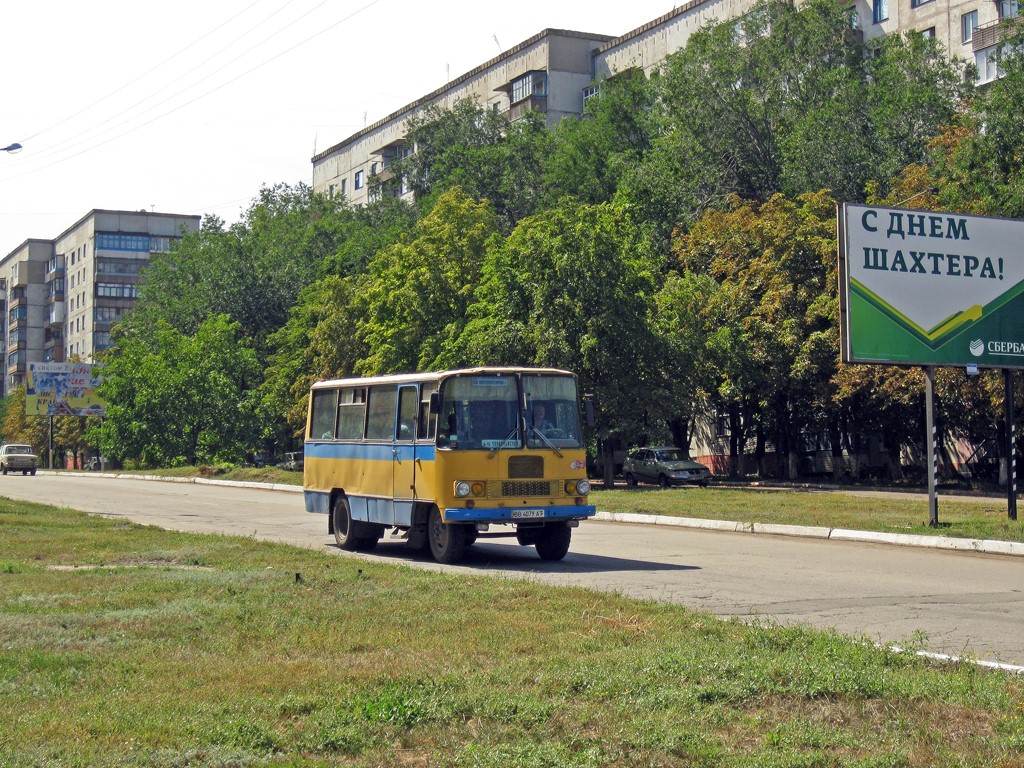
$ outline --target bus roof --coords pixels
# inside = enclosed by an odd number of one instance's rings
[[[356,377],[318,381],[312,385],[311,389],[330,388],[345,386],[363,386],[383,384],[400,384],[426,382],[436,382],[443,378],[455,375],[492,374],[500,373],[505,374],[528,373],[540,374],[575,375],[568,371],[552,368],[524,367],[476,367],[465,369],[459,369],[435,372],[390,375],[370,377]]]

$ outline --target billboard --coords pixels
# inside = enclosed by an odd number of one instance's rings
[[[1024,221],[843,203],[839,218],[839,259],[842,354],[843,362],[930,365],[959,367],[1024,368]]]
[[[52,415],[105,416],[105,405],[95,392],[100,383],[100,365],[80,363],[53,363],[35,362],[28,364],[26,383],[26,415]]]

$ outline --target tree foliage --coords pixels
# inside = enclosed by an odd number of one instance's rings
[[[146,466],[172,466],[221,461],[240,461],[256,442],[259,434],[254,393],[260,370],[255,352],[242,334],[241,325],[224,315],[214,315],[203,321],[192,336],[160,319],[150,340],[121,336],[115,352],[107,361],[99,393],[108,403],[107,416],[100,430],[105,453],[120,459],[136,459]]]

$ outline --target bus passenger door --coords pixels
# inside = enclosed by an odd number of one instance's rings
[[[419,400],[418,389],[415,385],[399,387],[398,396],[398,415],[394,447],[395,454],[394,469],[394,491],[396,524],[410,524],[412,511],[412,501],[415,497],[416,470],[414,441],[416,437]]]

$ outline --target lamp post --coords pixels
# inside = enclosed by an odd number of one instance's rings
[[[16,153],[22,150],[23,146],[19,143],[13,143],[1,149],[0,151],[11,153]]]

